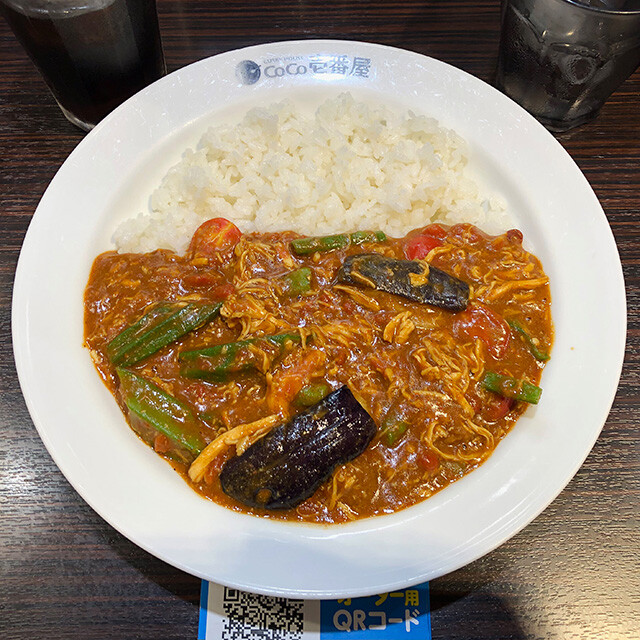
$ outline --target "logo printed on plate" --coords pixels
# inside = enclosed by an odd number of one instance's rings
[[[235,74],[240,83],[246,85],[252,85],[261,80],[265,81],[276,78],[294,77],[302,75],[321,76],[330,76],[334,78],[375,78],[375,69],[372,65],[372,58],[339,54],[318,54],[309,56],[289,56],[274,58],[263,58],[258,62],[251,60],[243,60],[236,65]]]

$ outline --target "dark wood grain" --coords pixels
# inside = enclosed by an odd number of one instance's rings
[[[125,638],[163,640],[196,638],[200,581],[167,565],[131,544],[96,515],[68,484],[47,453],[30,420],[16,377],[10,337],[10,312],[12,281],[21,243],[38,200],[62,162],[84,135],[66,121],[4,22],[0,23],[0,638],[7,640],[42,638],[49,640]],[[627,353],[617,397],[599,440],[575,478],[550,507],[513,539],[478,561],[432,583],[433,631],[435,639],[480,639],[637,640],[640,636],[640,335],[640,72],[636,72],[610,100],[594,122],[557,137],[587,176],[602,204],[617,240],[627,287],[629,324]],[[362,40],[397,46],[433,56],[491,82],[495,67],[499,29],[499,2],[475,0],[309,2],[292,0],[252,2],[236,0],[159,0],[158,7],[168,67],[172,70],[204,57],[238,47],[279,40],[324,37]]]

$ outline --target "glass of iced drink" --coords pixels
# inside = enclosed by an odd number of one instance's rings
[[[155,0],[0,0],[0,11],[40,72],[67,119],[85,130],[91,129],[108,113],[122,102],[166,72],[160,37]]]
[[[594,118],[610,95],[640,65],[640,0],[502,0],[502,28],[496,84],[498,88],[520,104],[550,130],[559,132],[568,130]]]

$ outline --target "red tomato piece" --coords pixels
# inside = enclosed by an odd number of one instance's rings
[[[282,361],[282,368],[274,372],[267,398],[267,403],[272,412],[280,412],[286,415],[290,403],[303,386],[320,371],[326,359],[325,353],[317,349],[309,348],[303,350],[294,351]]]
[[[182,279],[183,286],[189,289],[194,287],[197,288],[204,288],[210,291],[212,298],[219,300],[224,300],[234,293],[235,289],[234,285],[227,283],[220,284],[220,277],[212,273],[206,272],[188,274]]]
[[[440,226],[436,224],[432,224],[425,228],[423,233],[410,239],[405,246],[405,254],[409,260],[413,260],[422,259],[426,257],[431,250],[442,245],[443,240],[446,236],[446,231]]]
[[[475,302],[470,304],[465,311],[457,314],[453,322],[453,329],[456,337],[465,337],[473,339],[479,338],[485,345],[492,356],[496,359],[500,359],[505,355],[509,342],[511,334],[509,326],[501,316],[482,303]]]
[[[214,458],[207,468],[203,479],[206,484],[211,485],[219,475],[224,465],[229,459],[231,456],[231,450],[227,450],[222,452]]]
[[[440,464],[439,460],[436,454],[432,450],[425,448],[421,448],[417,455],[417,461],[420,466],[427,471],[433,471],[437,470]]]
[[[224,300],[234,293],[235,293],[235,286],[231,284],[223,284],[216,287],[212,290],[212,296],[217,299]]]
[[[492,394],[496,397],[491,398],[489,402],[484,403],[481,412],[484,419],[490,422],[496,422],[508,414],[514,406],[516,401],[512,399],[499,396]]]
[[[345,300],[342,304],[342,308],[346,313],[350,315],[355,311],[356,307],[354,303],[349,300]]]
[[[490,237],[472,224],[466,223],[459,223],[450,227],[450,234],[455,236],[465,241],[465,242],[473,244]]]
[[[498,248],[503,248],[506,244],[517,245],[522,245],[523,239],[523,235],[521,231],[517,229],[510,229],[505,233],[494,238],[491,243],[493,247]]]
[[[220,278],[212,273],[204,272],[187,274],[182,281],[185,287],[191,288],[192,287],[206,287],[208,288],[217,286],[219,282]]]
[[[163,434],[156,434],[153,445],[155,451],[160,454],[165,453],[171,448],[171,443],[169,439]]]
[[[510,229],[505,234],[510,242],[521,245],[523,241],[523,235],[521,231],[517,229]]]
[[[230,251],[236,246],[242,235],[239,229],[231,222],[223,218],[214,218],[203,223],[195,232],[189,247],[189,252],[193,255],[208,256],[216,253]]]
[[[435,223],[427,226],[424,230],[425,233],[441,240],[444,240],[447,236],[447,230],[439,224]]]
[[[205,404],[210,395],[210,390],[207,384],[203,382],[194,381],[190,388],[192,388],[194,397],[197,403],[201,404]]]

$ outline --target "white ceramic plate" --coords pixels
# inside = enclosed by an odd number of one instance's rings
[[[615,243],[603,212],[586,179],[555,139],[513,102],[483,82],[446,64],[406,51],[357,42],[308,40],[257,46],[216,56],[172,73],[127,101],[89,134],[64,163],[41,200],[28,231],[17,268],[13,305],[14,350],[21,384],[34,423],[57,465],[84,499],[115,528],[147,551],[183,570],[226,585],[262,593],[315,598],[353,596],[384,592],[443,575],[488,553],[533,520],[567,484],[590,451],[608,415],[620,375],[626,332],[624,282]],[[552,359],[543,374],[543,402],[528,411],[483,467],[423,503],[396,514],[331,528],[274,522],[234,513],[201,498],[163,461],[133,435],[83,347],[83,291],[94,256],[110,247],[109,239],[118,221],[146,209],[150,193],[187,145],[194,144],[208,124],[242,114],[249,107],[288,98],[309,104],[349,89],[356,98],[378,101],[431,115],[466,138],[471,145],[471,161],[486,182],[505,196],[527,241],[541,259],[551,280],[556,336]],[[344,71],[327,75],[316,63],[342,56]]]

